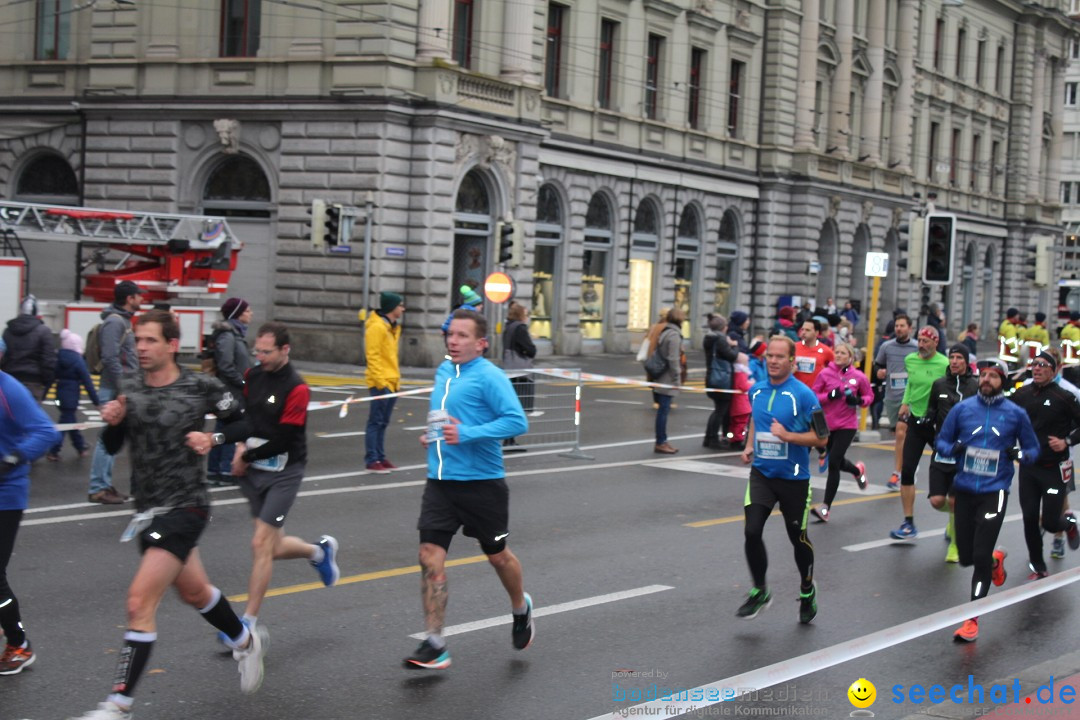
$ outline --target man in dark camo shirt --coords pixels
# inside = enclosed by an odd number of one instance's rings
[[[204,619],[226,635],[241,675],[241,691],[251,693],[258,689],[263,677],[263,658],[268,641],[265,628],[245,628],[219,589],[209,582],[196,545],[209,520],[209,500],[200,453],[206,448],[186,446],[201,439],[207,411],[227,420],[239,412],[237,400],[214,378],[199,376],[177,365],[174,358],[179,346],[179,326],[172,313],[154,309],[140,317],[135,330],[135,344],[141,373],[121,381],[118,398],[104,405],[101,416],[108,425],[102,438],[107,451],[115,455],[126,440],[131,445],[132,487],[138,511],[121,540],[139,539],[141,562],[128,591],[126,630],[111,694],[96,708],[77,720],[129,720],[132,715],[134,689],[144,671],[156,638],[156,610],[169,586],[175,587],[182,600],[198,609]]]

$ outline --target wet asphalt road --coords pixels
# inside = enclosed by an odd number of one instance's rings
[[[751,622],[733,617],[750,584],[743,554],[741,513],[746,471],[735,455],[703,451],[699,440],[711,403],[702,395],[682,394],[669,422],[669,433],[682,452],[672,458],[652,454],[652,407],[646,390],[606,385],[585,387],[582,442],[592,461],[538,449],[508,458],[513,548],[523,563],[527,587],[539,611],[535,644],[521,653],[511,648],[508,621],[448,636],[454,666],[436,673],[404,670],[400,662],[419,642],[408,636],[423,630],[414,530],[425,473],[418,437],[427,407],[424,397],[399,399],[387,451],[402,469],[387,476],[362,472],[362,436],[367,410],[358,405],[342,420],[335,409],[311,414],[308,478],[285,529],[310,540],[328,532],[340,540],[343,583],[331,590],[316,586],[317,575],[302,561],[279,562],[260,619],[272,633],[264,686],[254,697],[240,695],[235,664],[216,644],[212,628],[170,594],[159,611],[159,640],[137,694],[136,717],[169,720],[197,718],[557,718],[584,720],[636,705],[630,700],[657,687],[695,688],[960,605],[968,596],[971,571],[943,563],[945,517],[919,498],[915,519],[925,537],[909,543],[877,543],[901,520],[898,496],[843,485],[829,525],[812,525],[821,613],[809,627],[797,623],[797,577],[786,535],[775,517],[766,528],[774,604]],[[135,548],[117,542],[128,514],[84,503],[88,464],[66,448],[62,462],[35,466],[33,498],[8,571],[39,660],[20,676],[0,678],[0,718],[40,720],[81,714],[107,694],[124,627],[123,598],[138,558]],[[1078,621],[1076,585],[985,615],[978,643],[956,646],[945,629],[849,662],[810,664],[799,678],[759,690],[757,699],[712,706],[702,716],[761,716],[846,717],[853,710],[845,691],[863,676],[877,684],[876,718],[901,718],[928,706],[892,702],[892,686],[993,682],[1071,653]],[[200,546],[211,579],[230,597],[246,592],[250,520],[236,490],[216,490],[214,519]],[[497,618],[510,612],[505,594],[473,541],[458,536],[451,549],[449,626]],[[1006,522],[1001,540],[1010,550],[1008,588],[1025,583],[1027,571],[1020,522]],[[892,452],[880,444],[854,447],[851,458],[865,461],[879,489],[892,466]],[[340,399],[354,390],[338,385],[316,389],[314,400]],[[627,371],[631,364],[596,360],[593,371]],[[1077,567],[1077,553],[1051,562],[1052,571]],[[126,488],[126,460],[118,462],[118,486]],[[975,716],[973,707],[958,706],[953,717]],[[1020,513],[1014,497],[1008,515]]]

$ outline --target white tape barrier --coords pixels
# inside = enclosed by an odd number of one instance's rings
[[[974,601],[966,603],[835,645],[687,691],[686,697],[723,698],[715,701],[657,700],[619,709],[590,720],[604,720],[618,717],[643,716],[668,718],[682,716],[722,702],[738,701],[739,697],[731,697],[733,688],[751,688],[759,690],[785,683],[797,678],[874,653],[943,629],[955,626],[972,617],[981,616],[1066,586],[1080,579],[1080,567],[1069,570]]]
[[[674,385],[644,381],[623,377],[611,376],[553,368],[534,368],[533,372],[571,380],[581,380],[585,382],[602,382],[644,387],[675,389],[692,392],[709,392],[735,394],[744,394],[741,390],[727,389],[701,388],[679,385]]]

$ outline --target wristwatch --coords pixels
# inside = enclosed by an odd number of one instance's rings
[[[223,433],[213,433],[211,436],[211,444],[214,446],[219,446],[225,444],[225,437]]]

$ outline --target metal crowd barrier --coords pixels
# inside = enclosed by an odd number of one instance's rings
[[[594,459],[582,451],[580,445],[580,427],[582,382],[580,369],[562,370],[564,377],[554,377],[543,369],[516,369],[505,371],[515,389],[529,422],[528,432],[514,439],[514,445],[504,444],[505,449],[511,451],[515,446],[524,450],[543,447],[570,447],[561,456],[589,460]]]

